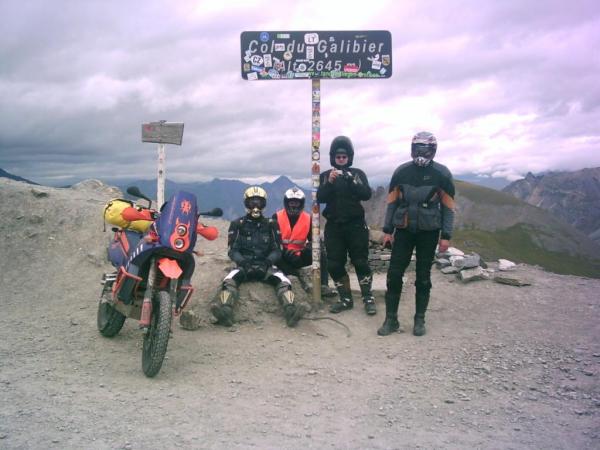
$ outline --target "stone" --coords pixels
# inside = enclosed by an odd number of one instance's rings
[[[42,198],[47,197],[49,196],[48,192],[46,192],[36,188],[32,188],[31,191],[34,197],[38,198]]]
[[[452,256],[464,256],[464,252],[458,249],[453,247],[449,247],[447,251],[446,250],[445,255],[449,257]]]
[[[498,261],[499,265],[498,269],[502,271],[506,271],[513,270],[515,269],[516,265],[514,262],[504,259],[499,259]]]
[[[435,260],[436,266],[438,269],[442,269],[451,265],[451,261],[450,263],[449,259],[443,258],[439,258]]]
[[[468,268],[472,268],[480,266],[481,259],[479,255],[474,253],[475,254],[468,255],[464,257],[463,264],[463,268],[467,269]]]
[[[505,284],[519,287],[526,286],[530,286],[531,284],[530,282],[522,280],[518,278],[504,276],[500,275],[497,275],[493,277],[493,281],[501,284]]]
[[[460,255],[453,255],[455,256],[451,256],[448,258],[453,267],[459,268],[459,269],[463,267],[464,265],[464,256]]]
[[[441,272],[445,274],[449,274],[456,273],[460,272],[460,269],[456,267],[452,266],[448,266],[441,269]]]
[[[462,270],[459,274],[459,279],[463,282],[468,282],[485,279],[484,270],[480,267],[474,267],[476,268]]]

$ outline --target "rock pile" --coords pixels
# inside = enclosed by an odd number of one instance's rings
[[[517,270],[517,265],[509,260],[499,259],[497,263],[490,263],[489,265],[476,253],[466,254],[460,250],[451,246],[446,252],[437,254],[437,257],[434,262],[437,268],[443,273],[449,275],[454,275],[461,281],[465,283],[480,280],[492,280],[499,283],[517,286],[524,286],[531,284],[517,276],[509,276],[504,273]]]

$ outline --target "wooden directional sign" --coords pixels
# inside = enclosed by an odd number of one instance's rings
[[[392,74],[392,53],[391,32],[382,30],[365,31],[245,31],[241,33],[242,78],[249,80],[292,79],[362,79],[389,78]]]
[[[170,144],[181,145],[184,125],[183,123],[172,123],[164,121],[161,121],[142,124],[142,142],[150,142],[162,144]]]

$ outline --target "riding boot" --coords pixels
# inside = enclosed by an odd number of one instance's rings
[[[277,288],[277,295],[280,302],[284,308],[284,317],[286,321],[287,327],[294,327],[302,317],[304,314],[304,309],[301,305],[297,305],[294,301],[294,294],[289,285],[283,284]]]
[[[217,324],[229,327],[233,326],[233,307],[239,296],[239,291],[235,282],[231,279],[226,279],[223,283],[217,299],[215,301],[210,310],[213,315],[217,320]]]
[[[418,336],[422,336],[426,334],[425,321],[425,315],[428,305],[430,296],[428,291],[424,292],[417,292],[415,296],[416,308],[416,313],[414,317],[413,335]]]
[[[369,275],[359,280],[359,284],[364,305],[364,308],[367,315],[376,315],[376,306],[373,294],[372,293],[372,275]]]
[[[393,315],[387,316],[387,314],[385,320],[382,326],[378,329],[377,334],[381,336],[386,336],[390,334],[399,330],[400,326],[397,315]]]
[[[339,297],[339,301],[330,306],[330,312],[335,313],[341,312],[345,310],[349,310],[353,308],[353,300],[350,285],[350,280],[348,274],[346,274],[340,279],[335,282]]]

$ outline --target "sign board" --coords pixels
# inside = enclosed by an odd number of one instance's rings
[[[182,140],[184,125],[183,123],[172,123],[164,121],[158,122],[142,123],[142,142],[150,142],[162,144],[171,144],[180,145],[182,144]]]
[[[392,53],[391,32],[383,30],[370,31],[296,31],[292,32],[270,31],[245,31],[241,33],[242,78],[249,80],[291,79],[360,79],[389,78],[392,74]]]

